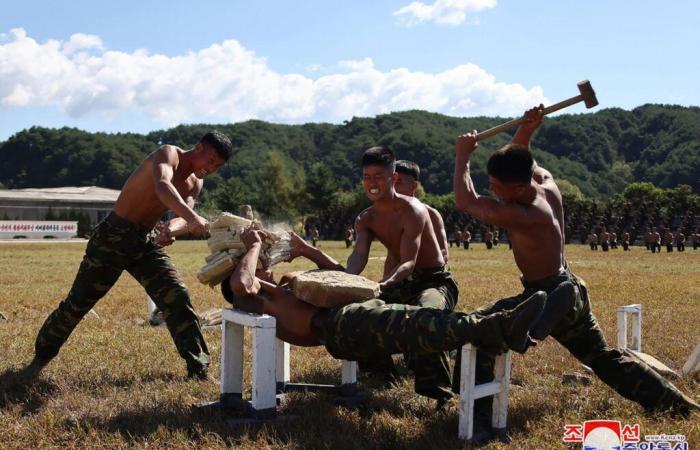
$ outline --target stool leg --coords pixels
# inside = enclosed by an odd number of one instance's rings
[[[627,314],[624,309],[620,308],[617,313],[618,324],[618,328],[617,345],[619,349],[627,349]]]
[[[283,386],[290,381],[290,344],[286,342],[276,339],[276,379],[278,386]]]
[[[639,305],[636,312],[632,316],[632,342],[631,349],[638,352],[641,352],[641,330],[642,314],[641,305]]]
[[[511,367],[511,352],[506,353],[498,356],[496,360],[494,372],[495,380],[498,380],[500,384],[500,391],[493,398],[493,405],[492,428],[499,429],[505,430],[507,422],[508,404],[509,387]]]
[[[252,370],[252,396],[251,403],[254,410],[259,411],[276,408],[276,362],[275,327],[270,328],[253,328],[253,332],[252,349],[253,353]]]
[[[460,374],[461,372],[460,385],[459,416],[458,438],[466,440],[471,439],[473,435],[474,409],[474,393],[476,360],[476,348],[469,344],[467,344],[462,347]]]
[[[341,384],[344,385],[352,384],[356,384],[357,380],[357,363],[354,361],[350,361],[342,360],[341,365]]]
[[[244,339],[244,330],[242,326],[223,320],[222,327],[221,373],[221,380],[220,391],[222,396],[229,394],[234,394],[241,397],[243,388],[243,361]]]

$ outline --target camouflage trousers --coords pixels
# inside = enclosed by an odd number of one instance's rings
[[[476,315],[401,304],[388,304],[379,298],[328,310],[322,308],[311,320],[311,330],[332,356],[338,359],[357,360],[369,356],[408,353],[419,355],[426,355],[458,349],[468,341],[478,346],[487,346],[504,349],[508,348],[503,336],[501,319],[495,316],[483,317]]]
[[[78,272],[68,295],[48,317],[39,331],[35,345],[36,357],[46,360],[55,357],[78,323],[113,286],[125,269],[141,284],[163,314],[169,331],[180,355],[186,361],[189,372],[206,369],[209,363],[209,353],[200,329],[199,320],[192,306],[187,289],[165,251],[149,238],[150,229],[130,223],[112,213],[96,227],[87,245],[86,251]]]
[[[610,347],[592,312],[585,282],[566,269],[561,274],[536,282],[523,282],[525,290],[522,294],[504,299],[477,309],[474,313],[482,317],[504,310],[511,310],[538,290],[547,291],[549,301],[561,298],[561,292],[571,292],[565,289],[556,290],[559,286],[568,281],[574,285],[574,305],[570,311],[553,326],[550,336],[554,338],[582,363],[591,368],[600,379],[622,396],[638,403],[648,410],[666,409],[684,402],[680,391],[651,368],[628,351]],[[477,352],[476,382],[481,383],[493,380],[494,356],[485,352]],[[476,401],[475,412],[482,417],[490,418],[492,399],[488,397]],[[455,388],[459,386],[457,378]]]
[[[415,272],[409,279],[382,293],[380,299],[388,303],[396,303],[448,311],[453,311],[458,299],[458,286],[450,273],[441,269],[425,272]],[[437,399],[452,397],[451,389],[452,381],[450,374],[450,362],[449,353],[442,351],[437,353],[416,355],[408,354],[404,355],[407,364],[415,373],[415,390],[417,394]],[[393,373],[395,369],[390,353],[368,356],[358,359],[360,369],[383,373]]]

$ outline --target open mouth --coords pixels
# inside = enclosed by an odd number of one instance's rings
[[[369,189],[369,193],[374,195],[378,195],[380,192],[380,190],[376,188],[371,188],[373,189]]]

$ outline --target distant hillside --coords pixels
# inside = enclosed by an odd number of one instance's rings
[[[189,147],[208,129],[217,128],[231,136],[236,149],[235,157],[216,175],[207,180],[209,193],[226,188],[226,192],[243,199],[258,192],[260,184],[272,177],[284,179],[290,192],[302,189],[307,174],[315,178],[331,178],[329,189],[352,190],[360,179],[359,159],[365,148],[380,144],[391,146],[399,158],[414,160],[422,167],[424,189],[433,195],[451,192],[454,142],[456,135],[474,129],[484,130],[508,118],[458,118],[420,111],[408,111],[369,118],[355,118],[340,125],[325,124],[283,125],[252,121],[230,125],[188,125],[152,132],[147,135],[91,133],[69,128],[51,129],[36,127],[20,132],[0,144],[0,183],[9,188],[96,185],[118,189],[143,156],[155,149],[160,142]],[[622,191],[632,181],[649,181],[664,189],[687,183],[696,193],[700,191],[700,108],[659,105],[645,105],[630,111],[615,108],[601,110],[592,114],[566,115],[546,119],[533,144],[538,161],[557,177],[569,180],[587,196],[602,197]],[[485,184],[484,161],[492,150],[507,142],[509,135],[503,135],[485,143],[475,156],[472,170],[479,187]]]

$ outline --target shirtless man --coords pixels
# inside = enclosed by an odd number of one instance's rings
[[[603,228],[599,235],[599,242],[601,246],[601,248],[603,252],[607,252],[609,250],[610,238],[610,233],[605,230],[607,229]]]
[[[463,237],[463,233],[459,227],[455,225],[454,229],[453,238],[453,242],[456,243],[457,248],[459,248],[462,244]]]
[[[354,238],[354,231],[351,225],[348,225],[345,232],[345,240],[346,248],[350,248],[352,245]]]
[[[652,253],[660,253],[661,251],[661,235],[657,230],[655,226],[652,230],[651,241],[651,245]]]
[[[464,249],[467,250],[469,249],[472,236],[471,237],[471,233],[467,227],[465,227],[463,234],[463,241]]]
[[[398,160],[396,163],[397,180],[395,184],[395,191],[400,194],[410,197],[415,197],[415,193],[420,184],[420,168],[416,163],[406,160]],[[432,225],[436,235],[440,249],[443,254],[445,262],[448,262],[449,254],[447,247],[447,237],[443,219],[440,213],[434,208],[424,203],[428,211]]]
[[[651,228],[647,228],[647,230],[644,236],[645,244],[647,250],[652,250],[653,253],[652,247],[653,235]]]
[[[493,248],[493,233],[490,229],[486,229],[486,230],[483,234],[483,240],[485,244],[487,249],[489,250]]]
[[[598,245],[598,237],[594,231],[595,230],[591,230],[589,234],[588,233],[587,241],[592,251],[597,251]]]
[[[629,251],[630,239],[630,234],[629,232],[625,230],[622,235],[621,238],[621,244],[623,248],[624,251]]]
[[[418,199],[396,193],[395,186],[398,176],[395,170],[395,158],[393,152],[385,147],[374,147],[365,151],[362,160],[363,186],[366,194],[374,204],[358,215],[355,226],[356,240],[354,249],[347,261],[347,273],[360,274],[366,266],[372,241],[376,237],[387,249],[386,271],[379,283],[382,291],[380,298],[388,303],[398,303],[450,311],[454,310],[458,297],[458,287],[450,273],[445,270],[445,260],[437,239],[428,210]],[[446,352],[436,354],[420,355],[415,358],[415,393],[437,399],[439,406],[452,396],[449,358]],[[390,378],[396,372],[391,357],[388,353],[382,358],[358,361],[360,367]]]
[[[247,250],[231,276],[221,284],[222,295],[235,307],[251,313],[276,316],[276,334],[280,339],[298,346],[314,346],[325,345],[329,353],[337,359],[360,360],[369,356],[409,352],[420,355],[456,349],[469,342],[486,351],[497,354],[510,349],[522,352],[530,345],[529,331],[541,316],[545,295],[540,291],[516,309],[484,318],[462,313],[393,303],[388,304],[378,298],[333,309],[321,308],[299,300],[287,289],[292,276],[283,275],[280,284],[275,283],[272,272],[256,268],[263,241],[259,231],[249,227],[241,236]],[[298,236],[292,235],[290,261],[302,255],[314,262],[320,269],[343,270],[341,265],[319,249],[310,245]]]
[[[550,334],[574,356],[594,371],[598,377],[626,398],[636,401],[649,410],[673,409],[676,413],[685,414],[700,410],[699,406],[628,351],[610,347],[592,313],[585,283],[570,271],[564,255],[564,218],[561,195],[552,175],[535,163],[529,150],[530,139],[542,122],[543,105],[525,112],[526,122],[518,129],[510,143],[497,151],[489,158],[487,165],[491,190],[500,200],[479,196],[470,176],[470,157],[478,146],[476,131],[458,137],[456,145],[456,158],[454,184],[456,207],[479,220],[505,229],[512,243],[515,261],[522,274],[521,279],[525,289],[522,294],[504,299],[475,311],[484,315],[513,308],[534,291],[544,290],[548,295],[540,327],[533,328],[530,335],[535,339],[544,339]],[[493,358],[483,353],[477,357],[477,383],[492,379]],[[477,401],[477,420],[483,426],[489,426],[483,421],[490,418],[490,399],[484,398],[485,402]]]
[[[148,237],[164,211],[171,210],[179,217],[171,220],[168,227],[179,228],[185,227],[192,235],[202,235],[207,232],[208,222],[193,210],[195,200],[201,191],[204,177],[214,172],[229,159],[231,152],[231,141],[217,130],[204,135],[194,148],[187,151],[171,145],[164,145],[149,155],[128,178],[110,214],[97,226],[88,242],[84,258],[68,295],[45,321],[38,334],[35,345],[35,357],[28,368],[34,376],[55,356],[84,315],[110,290],[124,270],[128,271],[144,288],[164,315],[166,323],[180,355],[186,361],[188,376],[206,380],[209,361],[209,353],[200,329],[198,318],[192,306],[187,289],[161,245],[168,245],[175,240],[163,231],[157,243]]]
[[[677,252],[681,252],[685,251],[685,245],[686,237],[685,235],[680,228],[678,228],[675,234],[675,241],[677,248]]]

